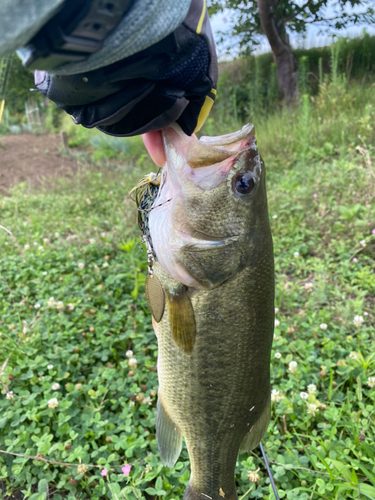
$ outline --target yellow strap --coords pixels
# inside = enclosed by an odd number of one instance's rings
[[[0,124],[2,121],[2,117],[4,109],[5,104],[5,100],[4,99],[1,101],[0,110]]]
[[[202,11],[198,24],[196,31],[197,34],[200,34],[201,32],[202,27],[206,12],[206,4],[205,0],[203,2],[203,6]]]
[[[194,133],[198,132],[201,128],[205,122],[209,114],[214,103],[214,101],[211,97],[207,96],[206,95],[205,101],[200,111],[197,122],[197,125],[194,131]]]

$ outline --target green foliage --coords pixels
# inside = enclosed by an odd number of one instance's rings
[[[75,125],[69,116],[63,113],[61,123],[61,129],[66,131],[70,150],[70,154],[74,157],[74,148],[83,148],[88,151],[88,156],[91,162],[100,165],[106,164],[112,169],[116,169],[119,162],[124,161],[141,167],[150,171],[154,169],[154,165],[150,159],[143,144],[141,136],[126,138],[109,136],[104,134],[96,129],[89,129]]]
[[[341,0],[335,4],[336,10],[334,17],[327,18],[326,11],[329,0],[314,0],[302,3],[294,0],[267,0],[263,0],[244,2],[240,0],[209,0],[208,5],[211,15],[228,8],[232,14],[231,24],[232,30],[230,34],[233,38],[232,46],[240,47],[243,51],[250,51],[261,42],[259,36],[263,34],[258,9],[263,7],[264,12],[269,11],[270,20],[274,23],[281,38],[285,40],[285,32],[305,34],[309,24],[316,23],[324,26],[326,30],[341,29],[354,24],[370,24],[374,22],[375,12],[372,0]],[[347,6],[355,7],[362,6],[361,12],[350,13],[346,10]]]
[[[64,180],[49,191],[28,192],[21,186],[0,201],[3,225],[12,231],[24,251],[24,259],[7,233],[0,232],[1,313],[0,328],[0,366],[8,359],[1,376],[0,413],[0,450],[38,458],[0,454],[0,480],[9,492],[19,489],[27,500],[98,499],[144,500],[152,498],[181,499],[190,474],[186,449],[172,470],[161,466],[155,438],[156,371],[157,346],[143,293],[146,259],[136,228],[136,209],[129,203],[128,191],[150,167],[136,168],[130,160],[104,173],[91,167],[72,180]],[[338,75],[335,82],[327,80],[313,99],[304,94],[300,107],[288,114],[287,110],[254,115],[259,146],[267,165],[269,208],[275,247],[277,320],[271,364],[272,418],[264,443],[281,498],[292,500],[375,499],[375,377],[373,338],[375,319],[375,281],[373,266],[375,257],[374,152],[375,86],[354,86]],[[258,449],[252,455],[240,454],[237,464],[236,479],[239,499],[274,498]],[[241,95],[237,92],[228,104],[229,117],[211,118],[204,129],[211,134],[228,132],[242,117],[240,110]],[[97,149],[110,145],[121,157],[130,154],[122,144],[97,142]],[[87,130],[74,136],[68,129],[70,139],[86,137],[85,148],[91,145]],[[122,469],[125,463],[131,465],[130,473],[124,477]]]
[[[46,109],[44,124],[44,128],[49,131],[56,133],[60,132],[62,128],[62,121],[65,114],[63,110],[61,110],[53,101],[48,101],[48,105]]]
[[[6,105],[11,115],[24,113],[24,104],[31,96],[30,88],[35,88],[34,79],[33,74],[25,69],[22,65],[21,60],[16,56],[14,56],[10,73],[7,92],[5,99],[6,99]],[[32,96],[37,102],[42,102],[42,97],[38,92],[34,92]]]
[[[252,56],[221,64],[217,98],[211,116],[220,122],[228,125],[229,131],[234,125],[235,115],[233,105],[233,95],[236,95],[236,115],[240,122],[257,121],[260,116],[265,119],[279,107],[279,99],[275,65],[271,53],[256,56]],[[330,46],[308,49],[301,49],[294,51],[299,63],[299,89],[301,95],[306,94],[317,96],[323,87],[327,85],[333,80],[334,85],[338,85],[337,78],[346,82],[344,87],[352,81],[372,84],[375,73],[375,36],[371,36],[364,32],[362,36],[354,39],[346,39],[342,38]]]

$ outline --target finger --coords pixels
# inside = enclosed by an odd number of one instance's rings
[[[161,131],[153,131],[142,135],[143,141],[145,146],[153,161],[160,167],[164,166],[166,162],[166,158],[162,136]]]

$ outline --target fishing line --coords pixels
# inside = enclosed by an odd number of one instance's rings
[[[276,487],[275,483],[273,479],[271,471],[266,457],[264,449],[261,442],[259,444],[262,454],[265,464],[269,477],[271,484],[275,497],[276,500],[280,500]]]

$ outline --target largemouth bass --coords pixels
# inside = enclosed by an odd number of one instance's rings
[[[191,463],[191,476],[183,500],[236,500],[237,496],[234,475],[238,450],[250,451],[258,445],[268,425],[270,417],[270,355],[274,324],[274,270],[272,240],[268,216],[264,164],[257,149],[253,125],[248,125],[235,134],[213,138],[187,137],[176,124],[163,132],[167,163],[162,172],[160,186],[151,208],[147,213],[147,243],[151,270],[146,282],[146,295],[153,317],[153,324],[159,345],[158,364],[159,390],[156,423],[156,433],[161,459],[166,466],[172,467],[178,459],[184,436]]]

